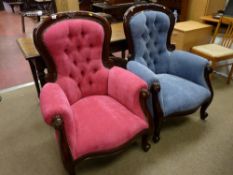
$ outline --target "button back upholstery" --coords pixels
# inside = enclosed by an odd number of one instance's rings
[[[158,141],[159,137],[161,122],[164,120],[174,116],[189,114],[201,107],[201,118],[203,119],[207,117],[206,109],[212,100],[213,92],[209,78],[209,74],[211,70],[208,64],[208,60],[196,55],[183,51],[176,50],[174,45],[170,44],[170,40],[175,21],[174,15],[170,10],[163,6],[156,4],[147,4],[137,5],[128,9],[124,16],[124,27],[129,49],[130,57],[126,67],[129,70],[134,73],[147,82],[151,90],[151,95],[148,101],[148,107],[154,118],[155,124],[154,141]]]
[[[93,13],[80,11],[80,12],[59,13],[52,16],[34,30],[34,42],[40,54],[46,62],[48,69],[47,83],[43,86],[40,96],[40,105],[42,114],[45,122],[55,127],[57,134],[64,166],[70,174],[75,174],[75,169],[74,165],[75,161],[98,155],[107,154],[118,151],[130,143],[139,135],[142,139],[142,147],[144,151],[148,151],[150,147],[147,138],[151,131],[152,125],[152,119],[147,111],[146,105],[146,101],[148,94],[146,82],[139,78],[129,71],[116,67],[109,69],[104,66],[107,62],[111,33],[111,29],[109,24],[106,19]]]
[[[170,24],[169,17],[165,14],[161,12],[149,11],[142,11],[136,15],[130,20],[129,24],[133,42],[134,52],[134,60],[139,62],[149,68],[154,72],[159,73],[166,73],[168,69],[168,65],[166,62],[168,55],[167,49],[166,47],[167,35]],[[159,61],[163,61],[163,64],[157,64]],[[160,58],[163,57],[163,59]]]
[[[102,48],[104,37],[104,32],[102,26],[97,23],[93,21],[89,21],[84,19],[69,19],[52,25],[45,31],[43,36],[44,42],[55,62],[57,71],[57,82],[61,87],[64,91],[69,100],[70,104],[72,104],[81,98],[90,95],[102,95],[107,94],[107,89],[108,69],[105,68],[102,63]]]

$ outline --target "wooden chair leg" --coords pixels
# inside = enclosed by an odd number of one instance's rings
[[[152,139],[154,143],[155,143],[159,142],[160,138],[160,133],[162,122],[161,118],[157,116],[156,116],[154,120],[154,128],[155,126],[154,130],[153,137]]]
[[[24,17],[25,16],[21,15],[21,20],[22,28],[22,32],[25,33],[25,22]]]
[[[211,64],[212,69],[215,70],[216,66],[216,62],[214,61],[212,61],[212,66]],[[212,72],[210,75],[210,79],[212,80],[213,79],[213,75],[214,71]]]
[[[147,133],[142,136],[142,140],[141,144],[142,142],[142,147],[145,152],[147,152],[151,147],[151,146],[148,141],[148,133]]]
[[[211,101],[209,103],[209,101],[205,103],[201,106],[200,113],[200,117],[203,121],[204,120],[208,117],[208,112],[207,114],[206,110],[208,107]]]
[[[11,8],[13,13],[15,13],[14,9],[14,5],[12,3],[10,6]]]
[[[232,78],[233,72],[233,63],[231,66],[231,69],[228,75],[227,84],[230,84]]]

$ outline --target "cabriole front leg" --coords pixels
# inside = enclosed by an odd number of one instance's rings
[[[75,163],[71,154],[71,153],[68,142],[66,136],[64,128],[64,123],[61,117],[60,116],[56,116],[53,120],[52,124],[53,126],[56,130],[58,134],[58,140],[60,148],[61,155],[63,164],[65,168],[69,174],[70,175],[75,175]]]
[[[204,74],[205,79],[209,89],[211,93],[211,95],[209,99],[205,102],[203,104],[201,107],[200,112],[200,117],[203,121],[204,120],[208,117],[208,112],[207,114],[206,110],[212,101],[214,94],[212,86],[210,80],[210,75],[213,71],[213,69],[209,66],[208,65],[205,69]]]

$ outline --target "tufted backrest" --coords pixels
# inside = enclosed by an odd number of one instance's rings
[[[168,31],[170,26],[170,20],[167,14],[159,11],[150,10],[146,10],[135,14],[130,18],[129,25],[134,53],[134,60],[139,62],[150,68],[153,72],[158,73],[166,73],[168,68],[167,61],[169,52],[168,52],[166,44],[167,40]]]
[[[83,19],[65,19],[57,22],[48,27],[43,33],[43,41],[49,53],[52,58],[56,68],[57,74],[57,78],[56,82],[59,84],[66,94],[70,104],[72,104],[82,97],[90,95],[99,95],[107,93],[107,89],[108,69],[105,68],[102,63],[102,50],[104,39],[104,31],[102,26],[98,23],[94,21]]]

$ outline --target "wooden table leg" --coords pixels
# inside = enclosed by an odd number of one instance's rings
[[[22,32],[25,33],[25,22],[24,17],[21,13],[21,20],[22,28]]]
[[[37,76],[36,68],[32,60],[28,60],[29,62],[29,63],[33,77],[37,92],[39,98],[40,93],[40,89],[39,80]]]
[[[124,48],[121,52],[121,57],[125,59],[126,55],[125,51],[126,53],[126,50]]]
[[[37,74],[41,87],[43,87],[45,85],[46,81],[46,76],[45,72],[46,66],[42,58],[38,59],[36,59],[35,66],[36,66]]]

